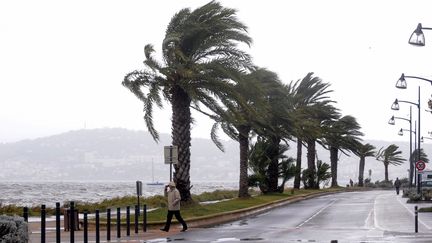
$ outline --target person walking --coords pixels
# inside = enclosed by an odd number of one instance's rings
[[[397,177],[394,183],[394,185],[396,189],[396,194],[399,195],[399,189],[401,185],[401,183],[399,179],[397,178],[399,177]]]
[[[165,185],[164,192],[165,197],[167,197],[168,207],[167,217],[165,225],[165,227],[160,229],[162,231],[168,232],[170,228],[171,222],[173,215],[175,216],[179,223],[181,223],[183,227],[181,231],[182,232],[186,231],[188,227],[186,223],[181,216],[180,211],[180,205],[181,197],[179,192],[176,188],[176,184],[172,181],[167,185]]]

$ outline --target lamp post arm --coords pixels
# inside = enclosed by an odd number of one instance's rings
[[[419,107],[419,103],[409,102],[411,101],[398,100],[398,102],[406,103],[410,104],[415,105],[418,107]]]
[[[413,78],[423,80],[429,82],[432,86],[432,80],[420,77],[414,76],[410,76],[406,75],[403,77],[409,78]]]
[[[411,123],[411,120],[406,118],[399,117],[395,117],[394,115],[394,119],[399,119],[407,121],[410,123]]]

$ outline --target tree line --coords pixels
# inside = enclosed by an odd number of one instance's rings
[[[173,16],[166,29],[165,37],[162,43],[162,60],[156,59],[154,45],[148,44],[144,47],[144,69],[132,71],[126,75],[122,83],[127,88],[143,103],[144,121],[154,140],[158,142],[159,134],[154,127],[153,107],[162,108],[165,99],[172,107],[172,144],[178,146],[178,164],[174,165],[174,179],[184,201],[191,201],[190,166],[191,125],[193,121],[191,110],[197,111],[211,118],[215,122],[210,133],[212,139],[218,148],[224,149],[218,138],[219,129],[239,143],[240,153],[239,197],[248,197],[248,186],[257,185],[263,193],[282,192],[286,181],[294,176],[294,188],[300,188],[303,181],[303,188],[320,188],[320,182],[331,178],[331,186],[338,186],[337,172],[340,153],[345,154],[353,153],[360,158],[358,184],[363,187],[363,177],[366,157],[375,156],[384,163],[388,181],[387,164],[399,164],[404,161],[396,145],[376,152],[374,145],[362,143],[361,126],[353,116],[341,114],[331,97],[330,83],[324,81],[311,72],[301,79],[285,83],[273,71],[254,65],[251,56],[238,45],[251,46],[252,40],[247,31],[248,27],[237,18],[235,9],[227,8],[214,0],[192,11],[188,8],[182,9]],[[316,148],[317,144],[328,150],[330,154],[330,165],[317,157]],[[296,141],[297,147],[296,159],[290,158],[283,154],[288,148],[288,141]],[[301,169],[303,148],[306,148],[307,168]]]

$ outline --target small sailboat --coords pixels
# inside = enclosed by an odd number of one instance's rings
[[[159,186],[164,185],[164,183],[157,181],[155,183],[154,178],[154,163],[152,158],[152,182],[146,183],[146,185],[151,186]]]

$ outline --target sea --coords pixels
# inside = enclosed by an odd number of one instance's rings
[[[0,205],[35,206],[46,205],[46,207],[55,207],[56,202],[65,203],[72,201],[79,202],[99,202],[105,199],[127,196],[137,196],[136,181],[44,181],[40,182],[28,181],[14,181],[4,182],[0,181]],[[238,182],[221,182],[217,181],[211,182],[191,182],[191,194],[200,194],[204,192],[211,192],[217,190],[238,190]],[[144,197],[148,197],[156,195],[163,195],[164,185],[147,185],[144,181],[142,191]]]

